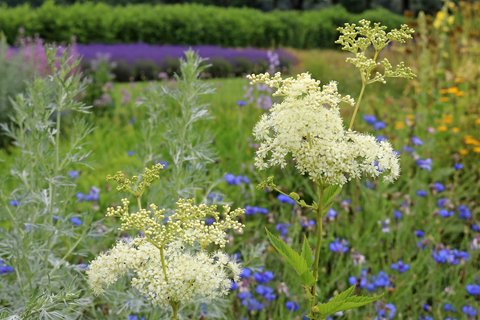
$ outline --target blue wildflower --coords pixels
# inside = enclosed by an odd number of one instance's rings
[[[466,290],[468,294],[475,296],[480,296],[480,285],[476,284],[470,284],[466,286]]]
[[[169,163],[167,161],[164,160],[157,162],[163,166],[163,169],[167,169],[169,165]]]
[[[80,173],[78,170],[72,170],[68,171],[68,176],[73,179],[75,179],[79,177]]]
[[[9,205],[14,207],[18,207],[20,203],[19,202],[18,200],[13,199],[9,201]]]
[[[422,307],[423,310],[427,312],[431,312],[432,307],[430,306],[432,305],[427,304],[423,304]]]
[[[133,156],[134,155],[134,151],[129,151],[127,152],[128,156]]]
[[[399,273],[403,273],[409,270],[410,269],[410,265],[403,263],[403,261],[401,260],[399,260],[395,263],[391,264],[391,269],[394,270],[398,271]]]
[[[422,197],[427,197],[428,193],[427,191],[423,190],[419,190],[416,192],[417,196]]]
[[[385,129],[386,128],[386,124],[385,123],[381,121],[378,121],[373,124],[373,126],[374,130],[378,131],[379,130]]]
[[[205,225],[209,226],[213,224],[215,221],[215,219],[211,217],[209,217],[205,219]]]
[[[404,146],[403,148],[404,152],[411,153],[415,152],[414,151],[414,148],[410,146]]]
[[[411,139],[412,144],[418,146],[423,145],[423,141],[418,137],[417,136],[413,136]]]
[[[139,316],[134,314],[130,314],[128,317],[128,320],[145,320],[145,317],[139,317]]]
[[[349,248],[348,245],[349,245],[347,240],[341,240],[337,238],[332,242],[330,242],[329,247],[329,248],[332,252],[339,253],[343,253],[347,252]]]
[[[243,278],[248,278],[252,276],[252,270],[249,268],[243,268],[240,274],[240,278],[245,279]]]
[[[224,175],[224,180],[230,185],[235,185],[237,182],[235,175],[231,174],[232,173],[228,173]]]
[[[469,305],[466,305],[462,307],[462,312],[468,316],[471,317],[475,317],[478,313],[477,309]]]
[[[245,214],[248,215],[253,215],[258,213],[259,214],[268,214],[268,212],[269,212],[267,208],[252,206],[246,206],[245,209]]]
[[[366,123],[370,125],[374,125],[377,120],[375,116],[373,115],[364,115],[363,118]]]
[[[471,218],[472,216],[470,209],[467,206],[463,205],[459,205],[457,209],[459,213],[459,218],[467,220]]]
[[[480,225],[476,223],[475,223],[471,225],[471,230],[475,232],[480,232]]]
[[[454,169],[458,171],[459,170],[463,169],[465,167],[460,163],[455,163],[454,165]]]
[[[395,219],[397,220],[401,220],[403,216],[402,212],[398,210],[394,210],[393,214]]]
[[[78,226],[82,225],[83,222],[82,221],[79,217],[75,216],[71,218],[70,217],[70,221],[73,225]]]
[[[283,194],[279,194],[277,197],[277,198],[281,203],[285,203],[290,205],[294,205],[296,203],[293,199],[288,196]]]
[[[419,168],[424,170],[431,171],[432,169],[432,159],[428,158],[426,159],[420,159],[416,160],[416,164]]]
[[[452,305],[448,303],[445,303],[444,306],[444,311],[449,312],[453,312],[455,313],[457,311],[455,307]]]
[[[446,218],[450,217],[454,215],[454,211],[450,211],[446,209],[440,209],[438,212],[439,215],[445,218]]]
[[[396,311],[396,306],[391,303],[389,303],[384,305],[380,304],[375,304],[375,308],[377,315],[374,320],[387,320],[392,319],[395,317]]]
[[[247,102],[243,100],[239,100],[236,102],[237,106],[242,107],[246,106],[247,104]]]
[[[264,272],[258,272],[254,273],[254,278],[257,283],[267,283],[274,279],[274,273],[271,271],[266,271]]]
[[[2,275],[12,273],[14,272],[14,268],[11,266],[5,264],[3,260],[0,259],[0,275]]]
[[[285,223],[280,223],[276,225],[276,230],[283,236],[287,236],[288,232],[288,228],[292,225]]]
[[[231,283],[230,290],[233,291],[238,289],[239,288],[238,284],[234,281],[232,279]]]
[[[445,191],[446,188],[445,187],[442,183],[438,182],[435,182],[433,185],[433,189],[437,192],[439,193]]]
[[[382,271],[380,272],[379,272],[377,276],[373,276],[372,279],[372,281],[375,287],[378,288],[383,288],[388,287],[391,285],[388,274]]]
[[[327,211],[326,216],[327,218],[332,219],[332,220],[336,218],[337,214],[337,212],[332,208],[331,208]]]
[[[287,301],[285,304],[285,306],[288,311],[295,312],[299,310],[299,305],[293,301]]]
[[[207,199],[213,203],[220,202],[223,200],[223,196],[221,194],[214,192],[207,194]]]
[[[416,237],[421,238],[423,238],[425,234],[424,231],[420,230],[415,230],[415,233]]]
[[[449,199],[447,198],[441,198],[437,200],[437,205],[439,208],[443,208],[449,203]]]
[[[375,137],[378,142],[388,141],[387,140],[387,138],[385,136],[381,135],[378,135]]]

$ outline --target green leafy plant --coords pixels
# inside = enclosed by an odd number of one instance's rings
[[[319,303],[319,292],[317,286],[323,234],[323,219],[335,198],[349,181],[367,176],[372,178],[383,177],[388,183],[398,178],[400,169],[397,156],[390,144],[386,141],[378,141],[372,136],[352,131],[353,126],[366,85],[376,82],[384,82],[389,77],[412,78],[414,73],[401,62],[395,69],[386,58],[377,62],[381,51],[392,41],[403,43],[410,38],[413,31],[405,25],[386,33],[386,28],[377,23],[373,24],[363,19],[359,25],[347,24],[339,30],[341,34],[338,41],[344,48],[355,56],[346,60],[351,63],[361,72],[362,88],[356,103],[348,96],[342,96],[338,93],[336,83],[332,82],[322,87],[306,73],[283,80],[279,72],[273,76],[266,74],[248,76],[252,84],[261,83],[275,89],[274,95],[284,98],[270,109],[268,114],[264,114],[254,129],[254,137],[260,142],[255,161],[256,168],[263,169],[275,166],[285,167],[293,163],[300,173],[309,177],[314,186],[313,202],[307,203],[297,192],[285,193],[275,184],[273,175],[258,185],[260,189],[268,188],[289,196],[302,208],[313,211],[317,228],[315,234],[315,246],[312,251],[308,238],[304,238],[301,252],[296,251],[279,238],[267,230],[267,236],[271,244],[284,259],[286,263],[294,269],[304,290],[306,299],[310,302],[309,318],[313,320],[321,320],[334,313],[360,307],[380,299],[381,296],[358,296],[354,294],[355,285],[324,303]],[[339,106],[342,102],[352,105],[354,109],[348,130],[344,128]],[[383,67],[383,72],[379,71],[378,67]]]

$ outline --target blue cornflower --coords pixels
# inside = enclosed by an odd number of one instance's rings
[[[438,212],[439,215],[445,218],[446,218],[450,217],[454,215],[454,211],[450,211],[446,209],[440,209]]]
[[[327,218],[331,219],[335,219],[337,215],[337,212],[332,208],[331,208],[327,211],[326,216]]]
[[[247,104],[247,102],[243,100],[239,100],[236,102],[237,106],[242,107],[246,106]]]
[[[441,198],[437,200],[437,205],[439,208],[443,208],[448,204],[449,200],[448,198]]]
[[[416,160],[416,164],[419,168],[424,170],[431,171],[432,169],[432,159],[430,158],[426,158],[428,159],[420,159]]]
[[[274,273],[271,271],[266,271],[264,272],[257,272],[253,274],[254,278],[257,283],[267,283],[274,279]]]
[[[145,318],[143,317],[139,317],[139,316],[134,314],[130,314],[128,317],[128,320],[145,320]]]
[[[73,225],[78,226],[82,225],[83,222],[82,221],[79,217],[75,216],[71,218],[70,217],[70,221]]]
[[[441,250],[434,251],[432,254],[433,259],[439,264],[443,264],[458,265],[462,260],[465,261],[469,259],[469,254],[466,252],[454,249],[455,250],[445,249],[439,249]]]
[[[238,284],[234,281],[232,279],[231,283],[230,290],[233,291],[238,289],[239,288]]]
[[[423,310],[427,312],[431,312],[432,307],[430,306],[432,305],[427,304],[423,304],[422,307]]]
[[[78,170],[72,170],[68,171],[68,176],[73,179],[75,179],[79,177],[80,173]]]
[[[250,298],[242,301],[242,306],[243,304],[246,308],[247,306],[248,311],[258,311],[262,310],[263,306],[262,306],[261,302],[260,302],[254,298]]]
[[[292,225],[285,223],[280,223],[276,225],[276,229],[282,236],[286,236],[288,233],[288,228]]]
[[[14,272],[14,268],[11,266],[7,266],[9,265],[4,264],[4,261],[0,259],[0,275],[12,273]]]
[[[411,139],[412,144],[416,145],[417,146],[423,145],[423,141],[418,137],[417,136],[413,136]]]
[[[403,273],[409,270],[410,269],[410,265],[406,264],[404,264],[402,260],[398,260],[398,262],[391,264],[391,269],[394,270],[398,271],[399,273]]]
[[[422,197],[427,197],[428,193],[427,191],[423,190],[419,190],[416,192],[417,196]]]
[[[446,188],[445,187],[442,183],[438,182],[435,182],[433,185],[433,189],[437,192],[439,193],[445,191]]]
[[[475,223],[471,225],[471,230],[475,232],[480,232],[480,225],[476,223]]]
[[[457,209],[459,213],[459,218],[467,220],[471,218],[472,216],[470,209],[467,206],[463,205],[459,205]]]
[[[376,288],[382,288],[389,287],[391,283],[390,282],[388,274],[382,271],[380,272],[379,272],[377,276],[373,276],[372,279],[373,283]]]
[[[252,270],[249,268],[243,268],[240,274],[240,278],[245,279],[243,278],[248,278],[252,276]]]
[[[18,207],[20,203],[19,202],[18,200],[13,199],[9,201],[9,205],[14,207]]]
[[[164,170],[168,168],[169,164],[167,161],[163,160],[158,162],[158,163],[162,165]]]
[[[285,304],[285,306],[288,311],[295,312],[299,310],[299,306],[296,302],[292,301],[287,301]]]
[[[462,312],[468,316],[471,317],[475,317],[478,313],[477,309],[469,305],[466,305],[462,307]]]
[[[230,185],[236,185],[237,183],[237,181],[235,175],[231,174],[232,173],[228,173],[224,175],[224,180]]]
[[[373,115],[364,115],[363,118],[366,123],[370,125],[374,125],[377,120],[375,116]]]
[[[459,163],[455,163],[454,165],[454,169],[458,171],[459,170],[460,170],[464,168],[463,164]]]
[[[395,219],[397,220],[401,220],[403,216],[402,212],[398,210],[394,210],[393,214]]]
[[[329,248],[332,252],[339,253],[343,253],[347,252],[349,248],[348,245],[348,241],[343,239],[343,241],[337,238],[332,242],[330,242],[329,247]]]
[[[475,296],[479,296],[480,294],[480,285],[476,284],[470,284],[466,286],[466,290],[468,294]]]
[[[375,317],[375,320],[383,320],[392,319],[395,317],[396,311],[396,306],[391,303],[389,303],[382,306],[381,304],[377,304],[375,307],[377,315],[377,317]]]
[[[251,292],[247,291],[242,291],[244,292],[239,292],[237,295],[237,297],[241,300],[246,300],[252,298],[252,296]]]
[[[448,303],[445,303],[444,306],[444,311],[449,312],[455,312],[457,311],[455,307],[452,305]]]
[[[427,315],[422,315],[417,319],[420,320],[434,320],[431,316]]]
[[[385,136],[381,135],[378,135],[375,137],[378,142],[388,141],[387,140],[387,138]]]
[[[423,230],[415,230],[415,233],[416,237],[421,238],[423,238],[425,234]]]
[[[209,200],[214,203],[217,202],[221,202],[223,200],[223,196],[221,194],[214,192],[207,194],[208,201]]]
[[[245,209],[245,214],[248,215],[253,215],[258,213],[259,214],[268,214],[268,212],[269,212],[267,208],[252,206],[246,206]]]
[[[386,124],[385,123],[381,121],[378,121],[373,124],[374,131],[375,130],[381,130],[386,128]]]
[[[128,156],[133,156],[134,155],[134,151],[129,151],[127,152]]]
[[[274,292],[273,288],[266,286],[260,284],[256,286],[256,290],[255,290],[257,294],[264,296],[270,293],[272,293]]]
[[[414,152],[414,148],[410,146],[404,146],[403,148],[404,152],[408,153],[412,153]]]
[[[282,203],[291,204],[289,205],[294,205],[296,203],[293,199],[288,196],[283,194],[279,194],[277,197],[278,200]]]

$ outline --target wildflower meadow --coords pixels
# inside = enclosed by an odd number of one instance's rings
[[[184,320],[188,319],[297,320],[479,319],[480,302],[480,2],[476,1],[348,1],[291,2],[235,1],[228,4],[213,1],[182,4],[159,1],[25,1],[10,0],[0,6],[0,270],[0,319],[71,319]]]

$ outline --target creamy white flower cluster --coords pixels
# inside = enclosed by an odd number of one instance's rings
[[[223,212],[219,212],[216,205],[207,205],[205,204],[195,205],[193,199],[179,199],[176,204],[176,208],[172,214],[167,214],[166,209],[160,209],[154,204],[149,205],[149,210],[145,209],[141,209],[133,213],[129,213],[129,203],[128,199],[122,199],[122,206],[113,207],[107,208],[107,216],[118,216],[121,221],[121,230],[141,230],[147,239],[158,246],[162,246],[171,242],[179,240],[189,245],[193,245],[197,243],[203,248],[207,247],[211,243],[223,248],[227,242],[226,231],[231,229],[240,233],[243,229],[244,225],[238,221],[238,218],[244,214],[244,209],[238,209],[231,211],[229,206],[223,206]],[[211,224],[204,223],[207,218],[213,219]]]
[[[132,273],[133,277],[131,281],[132,287],[136,289],[153,303],[167,309],[172,302],[186,304],[197,299],[210,300],[226,295],[231,285],[232,280],[237,281],[241,270],[239,265],[224,253],[219,251],[211,254],[204,251],[190,252],[184,248],[181,242],[174,242],[165,247],[166,277],[162,269],[162,264],[160,252],[158,248],[143,238],[138,238],[128,243],[122,241],[118,242],[111,250],[97,257],[91,264],[87,272],[89,285],[96,295],[103,294],[106,288],[128,273]]]
[[[286,167],[288,156],[292,157],[297,169],[303,174],[307,174],[313,181],[327,185],[342,185],[352,179],[366,176],[374,178],[382,175],[386,181],[393,181],[399,174],[399,165],[397,156],[389,143],[385,141],[379,142],[372,136],[351,131],[345,130],[338,106],[342,101],[353,104],[353,100],[349,96],[343,97],[338,93],[336,82],[331,82],[323,87],[307,73],[301,74],[294,78],[281,79],[280,73],[272,77],[268,73],[264,74],[248,76],[252,84],[262,83],[277,89],[277,95],[284,96],[282,101],[273,105],[268,114],[264,114],[254,129],[254,136],[260,143],[256,156],[255,164],[260,170],[275,166]]]

